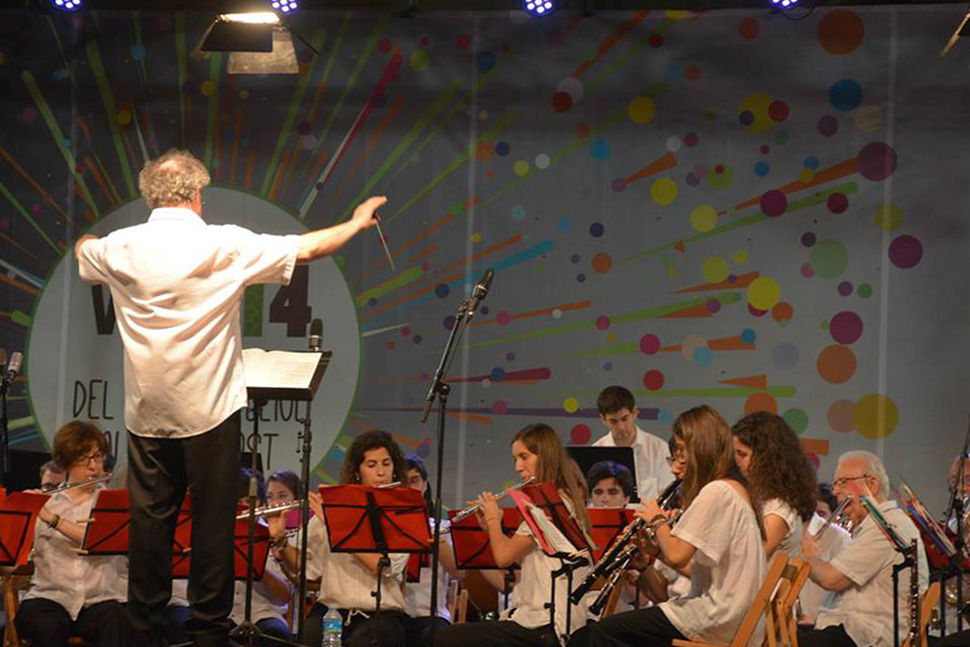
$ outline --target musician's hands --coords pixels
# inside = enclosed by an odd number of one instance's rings
[[[487,530],[489,524],[497,521],[501,524],[502,512],[498,505],[495,495],[490,492],[483,492],[477,502],[481,506],[477,512],[477,516],[479,523],[483,530]]]
[[[645,502],[636,511],[635,515],[649,524],[654,524],[659,516],[665,519],[669,519],[669,513],[661,508],[657,503],[656,499],[652,499]]]
[[[308,499],[309,507],[313,514],[318,517],[321,521],[325,521],[322,508],[322,500],[319,492],[312,491],[308,493]]]
[[[283,512],[282,511],[265,515],[264,516],[267,522],[270,537],[275,541],[277,541],[284,537],[286,532],[286,518]]]
[[[361,230],[366,229],[376,224],[379,217],[376,213],[378,209],[386,204],[387,200],[386,196],[372,196],[357,206],[351,219]]]
[[[804,533],[802,541],[802,557],[807,560],[814,559],[819,559],[821,554],[821,549],[815,537],[808,533]]]

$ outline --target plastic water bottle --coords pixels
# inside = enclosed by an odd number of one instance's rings
[[[321,647],[341,647],[342,641],[343,620],[339,612],[335,609],[331,608],[324,616],[322,622],[323,631],[322,636]]]

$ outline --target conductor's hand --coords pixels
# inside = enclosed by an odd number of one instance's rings
[[[356,207],[352,217],[352,221],[359,226],[360,230],[364,230],[376,224],[378,217],[377,210],[386,204],[387,200],[386,196],[372,196]]]

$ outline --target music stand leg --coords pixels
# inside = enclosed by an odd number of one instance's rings
[[[0,387],[0,485],[9,486],[9,472],[11,467],[10,462],[9,437],[8,414],[7,395],[9,388],[9,382],[4,378]]]
[[[300,577],[297,600],[298,607],[297,612],[298,624],[297,632],[298,642],[303,643],[305,627],[304,607],[307,590],[307,563],[309,510],[310,466],[312,446],[311,416],[312,400],[308,400],[306,417],[301,421],[304,426],[302,434],[301,457],[301,477],[305,491],[300,505],[301,515]]]
[[[382,553],[382,557],[378,560],[377,575],[377,585],[376,590],[373,594],[375,598],[375,612],[377,613],[381,612],[382,591],[382,581],[384,569],[391,565],[389,557],[387,553]]]

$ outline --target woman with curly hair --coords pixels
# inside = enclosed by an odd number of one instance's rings
[[[737,422],[732,429],[736,461],[740,470],[750,482],[758,497],[763,503],[762,511],[766,536],[765,551],[769,559],[777,549],[784,550],[792,559],[800,553],[804,520],[808,522],[815,510],[816,474],[801,448],[797,436],[781,416],[762,411],[749,414]]]

